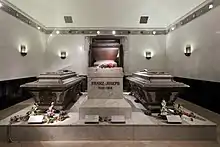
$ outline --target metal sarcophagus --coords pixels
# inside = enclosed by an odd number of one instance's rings
[[[140,72],[133,73],[131,77],[126,77],[129,82],[131,86],[131,94],[135,97],[137,102],[141,102],[148,110],[153,111],[153,110],[158,111],[160,110],[162,100],[164,100],[167,102],[167,106],[171,106],[172,107],[174,103],[178,96],[178,93],[185,88],[190,87],[187,85],[174,81],[173,76],[167,73],[163,72],[142,71]]]
[[[21,87],[25,88],[33,93],[35,102],[39,105],[39,109],[44,110],[49,109],[47,108],[51,105],[51,101],[55,103],[55,109],[60,110],[66,109],[64,108],[67,107],[69,103],[74,102],[77,100],[77,95],[81,93],[80,92],[81,85],[83,78],[78,76],[75,72],[69,71],[59,71],[55,72],[49,72],[42,74],[39,76],[37,81],[21,85]]]

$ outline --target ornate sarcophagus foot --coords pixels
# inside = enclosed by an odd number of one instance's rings
[[[81,85],[83,78],[84,77],[79,77],[75,72],[69,71],[59,71],[55,72],[48,72],[44,74],[40,74],[37,81],[21,85],[21,87],[25,88],[33,93],[35,102],[39,105],[39,109],[44,110],[48,109],[52,102],[56,103],[55,104],[55,109],[58,110],[62,110],[66,108],[71,102],[73,102],[77,101],[77,96],[82,93],[80,93]]]
[[[143,71],[141,72],[133,73],[131,77],[126,77],[129,82],[131,86],[131,94],[136,98],[136,102],[140,102],[141,103],[150,111],[156,111],[156,112],[160,111],[162,99],[163,101],[164,99],[167,103],[168,108],[169,107],[173,107],[173,105],[178,96],[178,93],[185,88],[189,87],[189,86],[182,83],[177,82],[173,80],[173,76],[172,76],[167,73],[163,72],[155,72]]]

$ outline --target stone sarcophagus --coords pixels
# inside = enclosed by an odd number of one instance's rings
[[[44,74],[40,74],[37,81],[21,85],[21,87],[25,88],[33,93],[35,102],[39,105],[39,109],[44,110],[48,109],[52,102],[54,102],[56,111],[57,110],[63,110],[69,103],[74,102],[77,100],[77,95],[80,94],[80,89],[83,78],[78,76],[75,72],[69,71],[59,71],[55,72],[48,72]]]
[[[133,73],[131,77],[127,77],[128,82],[129,81],[131,88],[131,94],[136,98],[136,102],[141,102],[146,108],[147,109],[151,111],[159,111],[161,107],[161,103],[163,99],[166,101],[168,107],[172,107],[174,103],[178,96],[178,93],[185,88],[189,87],[190,86],[183,84],[185,83],[180,83],[173,80],[173,76],[167,73],[163,72],[155,72],[143,71],[141,72]]]
[[[124,117],[127,119],[131,118],[131,107],[128,102],[124,99],[123,92],[123,73],[122,68],[114,67],[116,68],[98,68],[92,67],[88,69],[88,99],[81,105],[79,109],[80,119],[85,119],[86,115],[98,115],[103,118],[107,117],[110,118],[113,116],[119,116],[119,115]]]

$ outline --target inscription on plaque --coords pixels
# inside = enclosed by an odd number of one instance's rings
[[[88,92],[89,98],[95,99],[99,98],[103,99],[114,99],[123,98],[123,92],[122,94],[123,88],[123,79],[121,78],[114,78],[108,77],[110,78],[89,78],[88,81]]]
[[[120,82],[107,82],[97,81],[99,82],[94,81],[90,83],[92,84],[91,85],[99,86],[98,87],[98,89],[105,90],[112,90],[113,88],[113,86],[119,86],[120,84]]]
[[[94,81],[90,83],[93,85],[120,85],[120,82],[99,82],[101,81],[95,82]]]

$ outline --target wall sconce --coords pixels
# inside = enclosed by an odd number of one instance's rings
[[[60,58],[62,59],[66,59],[67,55],[68,54],[64,51],[61,51],[60,54]]]
[[[185,49],[185,56],[189,57],[192,53],[191,46],[192,45],[187,45]]]
[[[152,53],[150,51],[146,51],[148,52],[145,52],[145,55],[146,59],[150,60],[152,57]]]
[[[20,52],[22,56],[26,56],[27,54],[27,47],[24,45],[20,45]]]

